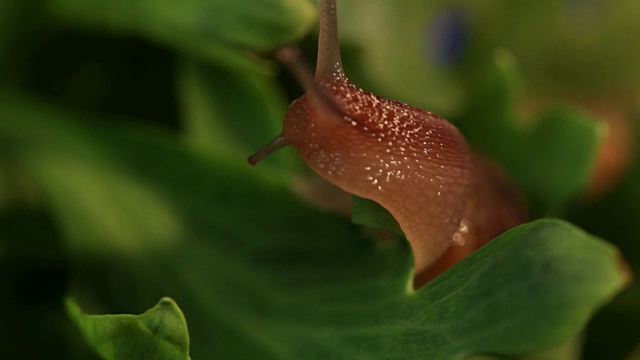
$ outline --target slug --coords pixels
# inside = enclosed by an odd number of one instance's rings
[[[254,165],[267,155],[285,146],[294,146],[304,161],[321,177],[349,193],[376,201],[394,216],[409,242],[413,252],[415,272],[414,284],[418,287],[500,233],[526,220],[526,216],[518,193],[494,166],[472,152],[461,133],[452,124],[435,114],[412,106],[376,96],[353,85],[347,78],[343,70],[338,37],[336,0],[322,0],[316,72],[314,78],[294,48],[283,48],[278,53],[279,60],[290,67],[307,92],[290,105],[284,118],[283,131],[265,147],[249,158],[249,164]]]

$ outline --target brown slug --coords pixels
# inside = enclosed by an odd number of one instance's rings
[[[452,124],[435,114],[401,103],[376,96],[353,85],[343,71],[338,38],[336,0],[322,0],[317,64],[315,79],[293,48],[284,48],[278,54],[281,61],[290,67],[306,90],[306,94],[294,101],[287,110],[282,133],[264,148],[249,158],[249,163],[253,165],[272,152],[284,146],[291,145],[295,147],[305,162],[321,177],[349,193],[376,201],[394,216],[411,245],[414,256],[416,285],[421,285],[500,233],[522,222],[526,219],[517,193],[494,166],[472,153],[464,138]]]

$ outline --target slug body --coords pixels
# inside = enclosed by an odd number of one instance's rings
[[[413,250],[416,276],[428,280],[431,267],[450,267],[451,258],[458,258],[473,250],[452,249],[452,245],[465,245],[466,249],[474,248],[519,222],[518,216],[510,216],[510,210],[496,222],[488,218],[485,207],[503,206],[502,192],[491,188],[495,176],[482,173],[488,167],[471,152],[464,138],[455,127],[435,114],[377,96],[358,88],[348,80],[342,68],[337,31],[336,0],[322,0],[319,51],[315,79],[291,48],[280,52],[280,60],[290,66],[307,90],[306,94],[294,101],[285,115],[283,131],[275,140],[248,160],[252,164],[286,144],[294,146],[308,165],[323,178],[350,193],[374,200],[388,210],[396,219],[410,243]]]

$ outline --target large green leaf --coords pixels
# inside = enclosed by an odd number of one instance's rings
[[[190,359],[189,354],[189,339],[186,321],[181,311],[175,302],[170,298],[163,298],[152,308],[140,315],[91,315],[83,314],[79,306],[69,298],[66,303],[69,316],[77,323],[86,339],[104,359],[111,360],[149,359],[168,360]]]
[[[559,220],[540,220],[505,233],[415,293],[409,290],[412,275],[409,249],[404,243],[377,244],[362,235],[348,220],[314,211],[297,201],[284,184],[263,176],[260,171],[234,166],[213,157],[203,160],[162,134],[102,125],[81,125],[79,118],[38,102],[5,93],[0,98],[0,148],[7,157],[31,173],[40,183],[63,228],[72,262],[75,294],[91,294],[109,308],[138,310],[163,295],[177,299],[189,320],[193,358],[296,358],[363,357],[461,359],[472,353],[521,354],[556,346],[577,335],[593,313],[625,285],[629,276],[621,267],[617,249]]]
[[[249,55],[257,51],[268,51],[279,45],[296,40],[309,31],[315,20],[317,8],[307,0],[243,0],[229,1],[221,0],[205,1],[193,0],[185,1],[165,0],[161,1],[149,0],[138,1],[72,0],[51,0],[50,5],[51,11],[65,21],[111,32],[133,34],[157,41],[194,55],[226,64],[230,66],[246,68],[264,65]]]

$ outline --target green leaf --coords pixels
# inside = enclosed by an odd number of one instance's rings
[[[139,315],[88,315],[83,313],[78,305],[72,299],[67,299],[66,304],[68,314],[76,323],[81,330],[86,339],[103,358],[108,360],[129,359],[165,359],[170,360],[189,359],[189,338],[186,321],[182,312],[175,302],[171,298],[165,297],[160,300],[156,306]]]
[[[270,181],[257,170],[235,167],[214,158],[203,159],[166,136],[133,128],[82,124],[77,117],[38,102],[7,94],[0,96],[0,148],[12,162],[31,172],[46,193],[51,206],[65,231],[69,254],[78,254],[78,249],[105,248],[105,243],[116,243],[108,254],[94,250],[90,256],[72,256],[72,280],[77,293],[90,293],[115,308],[141,307],[162,293],[178,300],[190,319],[191,354],[196,358],[397,358],[459,359],[474,353],[514,355],[557,347],[578,334],[595,311],[611,299],[629,280],[615,248],[560,220],[541,220],[509,230],[416,292],[408,290],[412,275],[409,249],[395,242],[381,247],[366,240],[348,220],[312,210],[294,198],[285,184]],[[159,232],[159,222],[170,221],[178,231]],[[160,204],[166,211],[160,221],[152,216]],[[108,232],[97,231],[107,219],[112,226]],[[100,191],[99,202],[88,189]],[[131,197],[143,190],[144,197]],[[127,216],[117,216],[124,209]]]
[[[580,110],[567,107],[557,107],[548,111],[525,123],[516,116],[516,106],[520,93],[520,77],[518,68],[511,54],[503,50],[497,52],[493,62],[472,92],[464,114],[456,123],[474,149],[500,163],[508,173],[526,193],[535,215],[561,214],[569,203],[584,191],[588,183],[603,132],[602,126],[595,118]]]
[[[73,0],[55,0],[50,2],[51,10],[64,21],[71,23],[113,32],[138,35],[163,43],[187,53],[238,68],[263,68],[265,64],[249,54],[255,51],[267,51],[279,45],[297,40],[310,30],[315,21],[317,8],[306,0],[269,0],[259,1],[247,0],[231,1],[217,0],[204,2],[196,0],[181,1],[169,0],[160,1],[150,0],[137,1]]]

